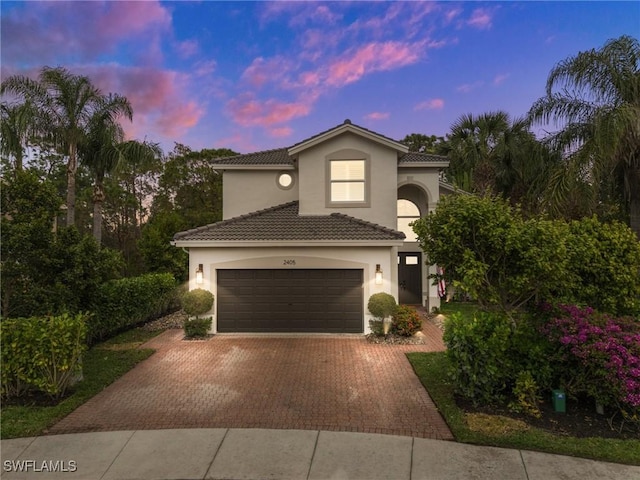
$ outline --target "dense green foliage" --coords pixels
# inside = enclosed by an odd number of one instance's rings
[[[469,294],[485,305],[495,305],[507,313],[532,301],[548,297],[551,293],[564,288],[565,277],[561,275],[567,261],[566,248],[562,239],[566,236],[566,225],[537,219],[525,220],[516,209],[500,198],[457,195],[442,198],[434,213],[416,222],[413,227],[429,262],[443,267],[445,280],[454,287]]]
[[[2,356],[1,389],[2,397],[19,397],[34,389],[45,393],[55,399],[62,397],[73,380],[81,374],[81,356],[85,349],[86,326],[87,316],[80,314],[73,316],[65,314],[57,316],[5,319],[0,324],[0,335]]]
[[[5,401],[0,412],[0,419],[1,439],[36,436],[46,433],[46,429],[51,426],[105,388],[132,368],[138,363],[151,355],[153,350],[138,347],[145,341],[157,335],[159,331],[152,332],[142,331],[136,329],[111,339],[107,342],[95,346],[84,353],[82,358],[83,380],[76,384],[67,392],[70,394],[54,405],[42,405],[30,402],[26,404],[13,404]]]
[[[594,217],[574,221],[569,224],[569,234],[566,239],[567,253],[567,271],[572,280],[572,289],[567,299],[571,303],[583,304],[616,315],[640,315],[640,243],[632,230],[620,222],[601,223]]]
[[[211,328],[212,322],[212,317],[208,317],[200,318],[197,317],[193,319],[189,319],[184,322],[184,329],[186,338],[193,338],[206,337],[208,333]]]
[[[525,219],[520,211],[499,198],[458,195],[443,198],[434,213],[416,222],[414,227],[429,262],[443,266],[445,280],[456,288],[471,295],[486,307],[495,307],[507,313],[545,301],[553,302],[586,303],[613,314],[640,314],[640,243],[629,228],[619,223],[603,224],[593,217],[568,223],[561,220]]]
[[[526,425],[522,428],[515,428],[505,431],[505,417],[498,415],[488,416],[488,428],[483,430],[472,429],[467,421],[468,415],[455,403],[455,388],[448,376],[441,374],[451,368],[445,351],[431,353],[409,353],[407,356],[416,374],[434,402],[458,442],[544,452],[621,463],[640,465],[640,440],[634,439],[623,440],[603,438],[580,438],[563,435],[556,435],[535,427]]]
[[[422,319],[415,308],[405,305],[400,305],[393,314],[390,332],[401,336],[411,336],[413,335],[422,329]]]
[[[370,313],[375,317],[380,320],[393,315],[398,307],[395,298],[389,294],[384,292],[380,292],[370,296],[367,307]]]
[[[498,313],[479,312],[472,318],[465,318],[455,313],[446,319],[443,339],[447,347],[447,355],[452,366],[450,374],[458,392],[475,403],[490,404],[503,401],[514,396],[514,390],[518,387],[521,392],[523,379],[529,377],[533,383],[530,388],[534,397],[540,388],[549,388],[551,380],[551,366],[548,361],[549,345],[535,329],[527,321],[521,321],[516,324],[506,316]]]
[[[101,249],[91,237],[80,235],[74,227],[54,229],[61,200],[51,182],[39,179],[35,173],[28,171],[17,172],[2,181],[1,204],[3,215],[1,219],[2,237],[1,247],[2,255],[2,317],[31,316],[88,310],[98,288],[103,282],[118,276],[121,265],[121,259],[118,253],[109,249]]]
[[[181,302],[183,310],[189,315],[197,317],[211,310],[214,300],[214,296],[210,291],[202,289],[194,289],[182,295]]]
[[[167,312],[171,307],[175,307],[176,283],[173,277],[169,274],[148,274],[137,277],[132,277],[110,281],[103,284],[98,288],[93,306],[94,316],[89,323],[89,332],[88,336],[90,343],[107,338],[120,331],[161,315]]]

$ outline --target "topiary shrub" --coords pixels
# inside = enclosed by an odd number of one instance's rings
[[[185,337],[188,338],[206,337],[211,327],[212,321],[212,317],[207,317],[203,318],[198,318],[186,320],[184,324]]]
[[[414,308],[404,305],[398,306],[393,316],[391,326],[391,332],[397,335],[404,336],[411,336],[422,329],[422,320],[420,316]]]
[[[367,308],[373,316],[380,320],[392,315],[393,315],[398,307],[395,299],[392,295],[382,292],[371,295],[369,299]]]
[[[214,296],[210,291],[202,289],[195,289],[184,294],[182,298],[182,309],[189,315],[198,318],[198,316],[207,312],[212,308],[214,300]]]

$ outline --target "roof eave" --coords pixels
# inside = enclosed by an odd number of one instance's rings
[[[388,147],[396,151],[403,153],[407,153],[409,148],[405,145],[379,135],[364,129],[350,123],[346,123],[340,125],[334,129],[330,130],[301,143],[289,148],[287,153],[291,156],[297,155],[301,152],[337,136],[347,132],[351,132]]]
[[[406,242],[402,239],[390,240],[285,240],[279,241],[269,240],[259,241],[251,240],[227,241],[205,240],[174,240],[170,242],[172,246],[187,248],[191,247],[204,248],[240,248],[261,247],[265,248],[276,247],[291,247],[295,246],[300,247],[371,247],[375,246],[388,247],[400,247]]]
[[[217,170],[279,170],[295,170],[295,166],[292,164],[253,164],[233,165],[215,164],[211,166]]]
[[[424,168],[446,168],[450,165],[448,161],[438,162],[401,162],[397,163],[399,168],[409,168],[413,167]]]

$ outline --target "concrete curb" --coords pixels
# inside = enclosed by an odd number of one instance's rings
[[[300,479],[317,480],[330,479],[451,480],[455,479],[592,480],[601,479],[640,480],[640,467],[623,465],[542,453],[471,445],[428,439],[387,435],[346,432],[258,429],[223,429],[206,429],[145,430],[72,434],[1,440],[2,470],[0,476],[4,479],[47,479],[76,478],[85,480],[220,479],[256,480],[261,479]]]

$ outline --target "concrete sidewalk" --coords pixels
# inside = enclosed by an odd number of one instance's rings
[[[400,480],[437,479],[538,480],[589,480],[593,479],[640,480],[640,467],[614,464],[535,452],[476,446],[430,439],[361,433],[294,430],[240,429],[184,429],[180,430],[148,430],[68,434],[6,440],[1,441],[2,479],[25,479],[74,478],[86,480],[101,479],[228,479],[383,479]]]

